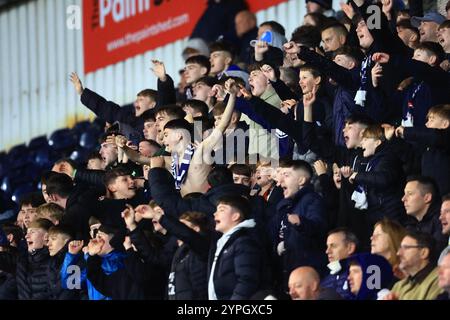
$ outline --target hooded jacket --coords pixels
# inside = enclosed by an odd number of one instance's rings
[[[362,279],[360,289],[356,294],[352,293],[352,300],[376,300],[378,292],[382,289],[391,287],[393,279],[393,275],[392,268],[388,261],[383,257],[378,255],[367,253],[361,253],[359,254],[355,254],[344,260],[342,262],[348,273],[352,263],[356,263],[361,267],[362,273]]]

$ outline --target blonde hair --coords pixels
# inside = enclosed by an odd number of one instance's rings
[[[37,217],[39,218],[43,218],[48,219],[54,221],[60,221],[62,218],[64,214],[64,208],[63,208],[57,204],[53,203],[48,203],[40,205],[37,209]]]
[[[370,138],[377,139],[383,141],[385,141],[386,138],[385,137],[383,128],[379,125],[371,125],[364,129],[362,136],[364,138]]]
[[[435,115],[446,120],[450,121],[450,104],[440,104],[442,105],[437,105],[430,108],[427,114],[427,118],[431,116],[431,115]]]

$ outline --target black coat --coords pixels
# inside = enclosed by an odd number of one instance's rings
[[[18,296],[17,291],[17,285],[15,276],[12,274],[1,271],[0,272],[0,300],[17,300]]]
[[[47,272],[50,259],[49,256],[48,249],[45,247],[43,248],[19,257],[17,264],[16,278],[18,291],[18,296],[20,300],[46,300],[50,298],[50,290],[47,279]]]
[[[143,281],[145,296],[148,299],[163,299],[167,292],[167,282],[173,256],[177,248],[176,238],[168,235],[164,236],[159,234],[152,234],[148,236],[144,233],[143,229],[139,225],[136,229],[129,233],[130,239],[132,243],[137,249],[137,256],[143,261],[145,270]]]
[[[160,221],[161,225],[171,234],[178,239],[183,241],[183,244],[178,248],[173,257],[169,278],[168,291],[168,296],[170,300],[205,300],[208,298],[207,271],[207,266],[209,247],[211,239],[208,234],[197,233],[180,222],[175,218],[164,214]]]
[[[96,93],[86,88],[85,88],[81,96],[81,102],[101,119],[107,122],[112,123],[117,122],[127,124],[127,128],[133,129],[128,131],[127,137],[129,140],[136,141],[143,139],[143,131],[144,121],[143,116],[137,117],[133,105],[128,105],[124,107],[121,107],[115,103],[107,100]]]
[[[144,263],[137,258],[133,252],[129,252],[124,260],[124,267],[108,275],[102,270],[102,258],[96,255],[94,256],[89,256],[87,260],[87,276],[96,289],[104,295],[112,298],[112,300],[142,300],[145,298],[144,285],[142,281],[144,270]]]
[[[90,239],[89,230],[89,219],[97,210],[98,194],[95,190],[80,188],[82,187],[76,187],[69,196],[66,203],[65,212],[61,221],[61,223],[72,228],[76,235],[76,239],[85,240]]]
[[[408,216],[405,222],[405,225],[407,229],[424,233],[431,235],[434,239],[436,243],[435,248],[437,252],[441,252],[448,244],[448,237],[442,234],[442,226],[439,219],[440,211],[440,202],[433,202],[424,216],[420,222],[414,217]]]
[[[425,146],[426,146],[426,150],[423,152],[421,160],[421,167],[422,175],[430,177],[434,179],[438,186],[440,195],[444,195],[450,192],[450,129],[443,130],[435,129],[422,129],[413,127],[411,128],[405,128],[404,135],[405,140]]]
[[[384,217],[401,222],[405,219],[405,211],[401,199],[403,195],[404,176],[402,172],[401,163],[393,153],[389,147],[388,143],[383,143],[377,147],[374,155],[363,160],[367,164],[365,168],[371,167],[370,171],[359,171],[354,181],[354,185],[361,185],[365,187],[367,191],[368,208],[366,213],[369,225],[369,231],[373,228],[374,224]]]

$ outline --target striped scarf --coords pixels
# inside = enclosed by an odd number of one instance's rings
[[[185,150],[183,158],[180,164],[178,154],[176,153],[172,155],[172,162],[171,166],[172,170],[172,174],[175,180],[175,186],[177,190],[180,190],[183,182],[185,181],[190,164],[192,157],[194,153],[194,148],[190,143]]]

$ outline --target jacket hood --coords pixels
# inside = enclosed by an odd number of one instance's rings
[[[341,261],[344,270],[349,271],[350,265],[355,262],[360,265],[363,273],[361,286],[359,292],[354,297],[355,300],[376,300],[378,291],[389,286],[393,279],[393,275],[392,268],[388,261],[383,256],[367,253],[354,254],[348,258]]]

